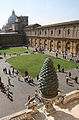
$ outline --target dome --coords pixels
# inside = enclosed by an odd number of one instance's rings
[[[15,12],[13,9],[12,14],[8,19],[8,24],[11,24],[15,22],[16,21],[16,17]]]

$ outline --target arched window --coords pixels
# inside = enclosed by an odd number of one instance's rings
[[[45,29],[45,36],[47,34]]]
[[[68,36],[70,33],[70,29],[68,29]]]
[[[41,36],[41,32],[40,30],[40,34]]]
[[[36,32],[35,30],[35,34],[36,36]]]

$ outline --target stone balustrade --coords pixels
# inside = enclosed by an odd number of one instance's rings
[[[1,120],[32,120],[33,119],[32,114],[39,112],[38,111],[38,105],[36,101],[32,101],[34,102],[30,102],[29,107],[28,105],[28,109],[18,112],[14,114],[8,116],[0,119]]]
[[[76,91],[73,91],[65,95],[63,100],[63,104],[65,104],[71,101],[79,98],[79,90],[74,90]]]
[[[1,119],[0,120],[32,120],[33,119],[32,115],[38,112],[38,105],[36,101],[34,101],[30,103],[28,107],[29,108],[25,110],[14,114],[3,118]],[[58,95],[58,96],[53,99],[50,100],[45,102],[45,103],[42,104],[46,104],[45,105],[48,109],[46,110],[50,110],[49,106],[53,104],[53,102],[56,104],[60,104],[61,103],[65,104],[73,100],[78,99],[79,99],[79,90],[75,90],[69,93],[64,96],[63,97],[61,93],[59,94]],[[53,109],[52,109],[53,111],[55,110]]]
[[[11,119],[8,120],[28,120],[32,119],[32,115],[30,114],[32,114],[32,110],[30,108],[29,110],[23,113],[11,118]]]
[[[65,104],[71,101],[79,98],[79,90],[75,90],[69,93],[64,95],[64,96],[61,94],[60,94],[56,97],[55,102],[56,105],[61,103]]]

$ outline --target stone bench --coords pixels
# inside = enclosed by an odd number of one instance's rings
[[[38,105],[36,101],[34,100],[32,103],[31,101],[28,107],[28,109],[32,109],[32,114],[39,112],[38,111]]]

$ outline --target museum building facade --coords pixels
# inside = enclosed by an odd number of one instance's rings
[[[55,51],[61,53],[67,52],[65,53],[69,54],[72,54],[73,56],[78,55],[79,55],[79,20],[74,21],[66,22],[54,24],[41,26],[42,25],[37,24],[29,25],[24,28],[24,32],[26,33],[27,38],[29,41],[29,45],[32,47],[40,47],[42,49],[51,51]]]

